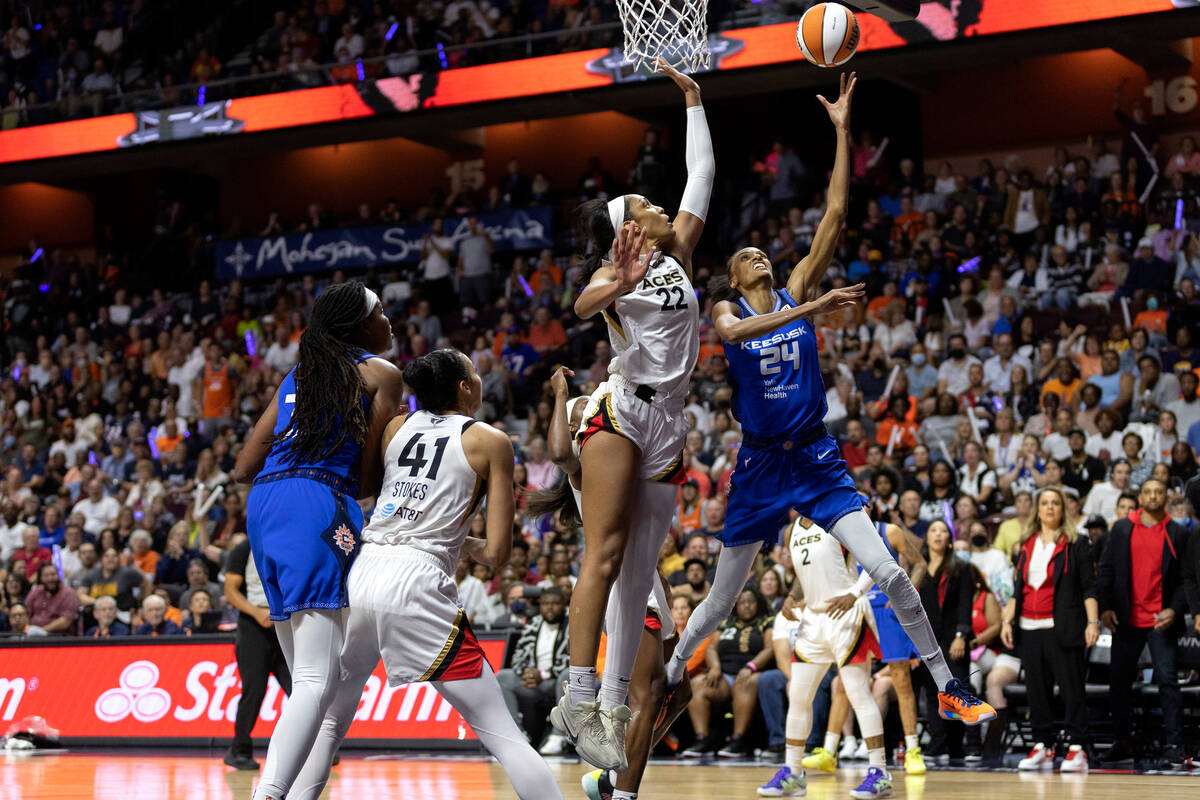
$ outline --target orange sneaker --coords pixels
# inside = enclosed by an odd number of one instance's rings
[[[954,678],[946,686],[944,691],[938,693],[939,714],[943,719],[960,721],[973,726],[995,718],[996,713],[993,707],[973,695],[961,680]]]

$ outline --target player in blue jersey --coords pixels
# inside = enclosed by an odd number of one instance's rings
[[[832,258],[845,217],[849,189],[850,155],[849,115],[856,77],[843,75],[837,103],[819,97],[836,129],[837,148],[826,213],[816,232],[810,252],[794,267],[784,290],[776,290],[770,257],[756,248],[744,248],[730,257],[727,275],[712,280],[713,324],[723,339],[733,393],[733,413],[743,427],[743,442],[731,481],[725,526],[720,537],[724,546],[710,593],[692,616],[668,667],[668,686],[677,685],[696,646],[727,617],[763,542],[777,543],[780,529],[793,509],[831,533],[875,579],[939,685],[939,708],[944,717],[976,725],[995,716],[994,710],[974,696],[951,674],[914,586],[887,550],[868,516],[834,438],[828,434],[822,422],[828,410],[813,324],[807,317],[858,302],[862,285],[833,291],[815,303],[799,302],[815,295]]]
[[[292,675],[292,693],[276,727],[254,800],[283,800],[307,758],[340,678],[339,657],[343,641],[347,572],[358,551],[363,518],[356,498],[376,496],[382,477],[380,446],[384,429],[401,404],[403,384],[399,368],[371,354],[388,351],[392,340],[391,326],[376,295],[357,281],[328,287],[314,302],[310,323],[300,340],[298,365],[285,377],[238,457],[233,477],[240,482],[254,482],[247,501],[247,533],[278,637]]]

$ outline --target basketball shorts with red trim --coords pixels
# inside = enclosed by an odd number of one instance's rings
[[[625,437],[639,447],[642,456],[641,475],[643,479],[678,484],[685,482],[685,473],[682,463],[682,451],[687,429],[682,402],[656,398],[647,403],[635,394],[635,388],[617,376],[610,376],[609,380],[602,382],[588,399],[577,440],[581,449],[596,432],[605,431]]]
[[[817,613],[806,607],[801,615],[801,624],[793,655],[793,660],[817,664],[835,663],[840,666],[865,661],[868,654],[880,658],[880,651],[869,603],[862,597],[852,608],[836,620],[825,613]]]
[[[350,609],[342,655],[343,677],[369,674],[381,656],[390,686],[423,681],[453,681],[480,677],[485,664],[483,652],[460,605],[455,581],[430,557],[411,547],[365,543],[349,575]]]

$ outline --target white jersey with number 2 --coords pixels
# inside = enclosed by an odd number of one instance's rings
[[[853,556],[847,556],[840,543],[827,531],[816,524],[801,518],[795,521],[789,531],[789,546],[796,578],[800,583],[806,607],[817,613],[826,612],[829,599],[850,592],[859,578]],[[808,522],[808,527],[804,527],[803,522]]]

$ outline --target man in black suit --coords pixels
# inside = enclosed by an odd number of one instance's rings
[[[1151,479],[1141,485],[1138,510],[1128,518],[1116,522],[1108,533],[1099,565],[1097,592],[1102,623],[1113,632],[1110,671],[1110,698],[1116,743],[1107,760],[1116,762],[1131,759],[1131,690],[1142,648],[1149,645],[1155,681],[1159,688],[1167,746],[1162,753],[1166,766],[1182,765],[1182,697],[1176,674],[1177,645],[1187,607],[1183,578],[1184,557],[1188,549],[1188,530],[1168,517],[1165,510],[1167,488],[1162,482]]]

